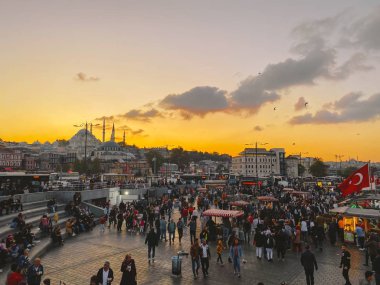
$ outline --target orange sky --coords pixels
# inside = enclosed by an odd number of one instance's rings
[[[288,155],[301,152],[335,161],[335,154],[380,162],[379,139],[380,92],[378,83],[380,62],[379,58],[380,46],[365,37],[368,33],[359,30],[350,32],[357,38],[348,38],[342,31],[344,27],[353,29],[356,20],[367,19],[362,29],[376,27],[380,15],[376,1],[368,1],[364,4],[353,0],[311,3],[298,0],[289,5],[279,1],[213,1],[207,2],[195,0],[190,3],[174,3],[167,1],[140,3],[129,1],[115,1],[112,5],[103,1],[79,1],[75,3],[20,3],[8,2],[0,6],[0,44],[2,48],[0,59],[0,119],[3,123],[0,129],[0,139],[16,141],[53,141],[60,138],[69,139],[78,130],[72,125],[87,121],[101,123],[97,118],[107,115],[107,124],[115,123],[117,134],[121,141],[123,129],[127,129],[127,143],[144,147],[169,145],[205,151],[214,151],[235,155],[243,149],[245,143],[267,142],[269,147],[284,147]],[[294,106],[301,96],[309,103],[297,111]],[[101,139],[101,129],[96,129],[94,133]],[[296,116],[301,123],[290,123]],[[157,114],[148,115],[152,108]]]

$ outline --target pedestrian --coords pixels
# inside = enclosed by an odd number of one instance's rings
[[[104,266],[98,270],[97,277],[97,281],[99,285],[111,285],[112,282],[114,278],[113,271],[110,267],[110,263],[109,261],[105,261]]]
[[[200,267],[199,261],[200,255],[200,248],[198,239],[195,239],[191,246],[190,250],[190,254],[192,261],[192,269],[194,277],[195,278],[199,277],[198,276],[198,272]]]
[[[192,244],[194,240],[195,242],[196,236],[196,219],[193,217],[192,217],[189,223],[190,236],[191,242]]]
[[[17,264],[12,264],[11,267],[11,272],[8,274],[6,284],[9,285],[13,285],[24,284],[21,282],[25,281],[24,278],[24,277],[20,272],[20,268],[18,268]]]
[[[255,231],[254,242],[254,243],[256,247],[256,256],[258,260],[261,260],[262,258],[263,252],[263,248],[265,244],[265,237],[259,228]]]
[[[358,240],[359,250],[363,251],[365,250],[364,246],[365,240],[365,233],[361,225],[359,224],[357,224],[355,229],[356,235]]]
[[[181,244],[181,240],[183,236],[183,233],[184,223],[181,218],[179,218],[177,223],[177,227],[179,242],[179,244]]]
[[[310,246],[306,244],[305,249],[306,249],[304,253],[302,253],[301,258],[301,263],[304,268],[306,277],[306,281],[307,285],[314,285],[314,267],[316,271],[317,269],[318,271],[318,267],[315,256],[310,250]]]
[[[375,273],[375,275],[376,285],[380,285],[380,249],[378,249],[377,252],[377,254],[374,260],[373,265],[373,269]]]
[[[123,213],[120,211],[117,216],[117,231],[119,232],[123,231],[120,229],[122,229],[123,219],[124,221]]]
[[[365,242],[365,244],[364,245],[367,250],[368,256],[371,261],[372,266],[372,270],[374,270],[374,261],[377,254],[378,243],[375,236],[374,235],[370,235],[369,240]],[[368,261],[366,258],[366,263],[368,266]]]
[[[217,263],[221,263],[222,266],[223,264],[222,255],[223,251],[225,248],[223,244],[223,241],[220,239],[219,238],[216,250],[218,256],[217,259]]]
[[[273,237],[271,233],[267,233],[267,235],[265,239],[265,248],[268,262],[273,262],[273,253],[274,241]]]
[[[98,276],[94,275],[90,278],[90,285],[99,285],[97,281],[97,277]]]
[[[374,285],[375,283],[374,284],[373,272],[371,271],[366,271],[365,274],[365,279],[360,280],[359,285]],[[375,284],[377,285],[377,283]]]
[[[173,220],[172,218],[169,223],[167,227],[169,235],[169,240],[170,246],[172,242],[174,243],[175,236],[176,224]]]
[[[163,215],[160,221],[160,238],[161,240],[165,240],[165,242],[167,242],[166,231],[167,224],[165,220],[165,218]]]
[[[285,254],[286,252],[288,236],[287,235],[284,228],[280,230],[279,230],[276,235],[275,238],[276,247],[277,251],[277,257],[279,261],[280,259],[283,261],[284,261]]]
[[[155,254],[155,248],[157,245],[157,236],[153,228],[151,228],[145,240],[145,244],[148,244],[148,260],[149,264],[152,262],[154,262]]]
[[[102,218],[101,216],[99,220],[100,228],[100,232],[104,232],[105,230],[105,225],[107,221],[107,216],[102,216]]]
[[[28,285],[40,285],[42,277],[43,273],[44,275],[44,270],[42,265],[41,264],[41,259],[39,258],[35,258],[34,260],[34,264],[29,267],[28,272],[28,278],[27,276]]]
[[[120,282],[120,285],[136,285],[137,283],[137,273],[134,258],[133,260],[130,254],[127,254],[121,266],[122,278]]]
[[[201,245],[200,246],[200,253],[202,270],[204,278],[208,277],[209,261],[209,260],[211,257],[209,246],[206,240],[203,240]]]
[[[351,285],[349,278],[349,272],[351,260],[351,255],[347,250],[347,248],[345,244],[343,244],[341,248],[342,249],[342,253],[340,265],[340,268],[343,268],[342,274],[346,282],[345,285]]]
[[[232,259],[233,263],[234,271],[234,275],[236,275],[240,278],[241,277],[240,272],[240,262],[242,255],[242,249],[238,239],[235,239],[233,244],[230,249],[230,258]]]

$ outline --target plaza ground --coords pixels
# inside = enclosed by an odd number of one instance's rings
[[[212,258],[210,262],[209,276],[206,280],[201,276],[195,281],[192,274],[190,257],[182,259],[182,277],[173,277],[171,273],[171,257],[181,250],[190,251],[190,239],[186,231],[180,246],[177,237],[174,244],[170,246],[168,242],[161,242],[156,249],[156,263],[148,265],[147,252],[147,247],[144,243],[146,236],[127,233],[124,226],[122,233],[118,233],[114,228],[106,229],[105,233],[101,233],[98,227],[92,232],[68,239],[63,247],[57,247],[52,250],[42,257],[42,262],[45,267],[45,277],[51,278],[54,284],[59,284],[60,279],[68,285],[82,285],[89,284],[90,277],[96,274],[106,260],[110,261],[115,277],[113,284],[119,284],[121,277],[120,266],[126,254],[131,254],[136,263],[138,284],[235,284],[248,284],[255,285],[260,281],[267,285],[278,285],[283,281],[296,285],[306,284],[304,272],[299,260],[300,256],[290,251],[287,252],[285,262],[278,261],[274,253],[274,263],[269,263],[264,260],[258,261],[255,256],[254,246],[243,245],[243,252],[244,258],[248,262],[242,265],[242,275],[240,279],[233,275],[233,266],[227,262],[227,251],[224,252],[225,265],[221,266],[216,263],[216,246],[214,242],[210,244]],[[323,252],[315,252],[319,268],[315,273],[315,284],[334,285],[345,284],[339,268],[340,252],[339,247],[333,247],[326,243]],[[352,255],[352,267],[350,274],[352,284],[358,284],[368,267],[363,266],[364,260],[364,254],[353,247],[350,251]]]

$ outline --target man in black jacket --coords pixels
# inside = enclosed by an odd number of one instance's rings
[[[44,270],[42,264],[41,266],[41,262],[40,258],[36,258],[34,261],[34,264],[29,267],[28,272],[27,280],[29,285],[40,285],[42,276],[44,274]]]
[[[97,274],[97,283],[100,285],[111,285],[112,282],[114,278],[113,271],[110,267],[110,263],[107,261],[105,261],[104,266],[101,268],[99,270]]]
[[[305,249],[306,249],[304,253],[302,253],[301,258],[301,263],[304,268],[305,272],[307,285],[314,285],[314,266],[316,271],[317,269],[318,271],[318,266],[314,255],[310,250],[310,246],[308,245],[306,245]]]
[[[375,272],[375,276],[376,284],[380,284],[380,249],[377,249],[377,254],[374,260],[373,264],[373,268]]]
[[[145,240],[145,244],[148,244],[148,259],[149,263],[154,262],[155,254],[155,248],[157,244],[157,240],[158,241],[156,233],[155,233],[153,228],[151,228],[149,233],[147,235]]]
[[[340,268],[343,268],[342,274],[346,282],[345,285],[351,285],[349,278],[349,273],[351,257],[351,254],[348,252],[345,244],[343,244],[341,248],[342,248],[342,255],[341,259]]]

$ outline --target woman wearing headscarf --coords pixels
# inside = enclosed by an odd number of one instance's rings
[[[120,284],[121,285],[136,285],[137,283],[137,279],[136,281],[137,275],[136,268],[134,259],[132,259],[130,254],[127,254],[121,266],[122,278]]]

